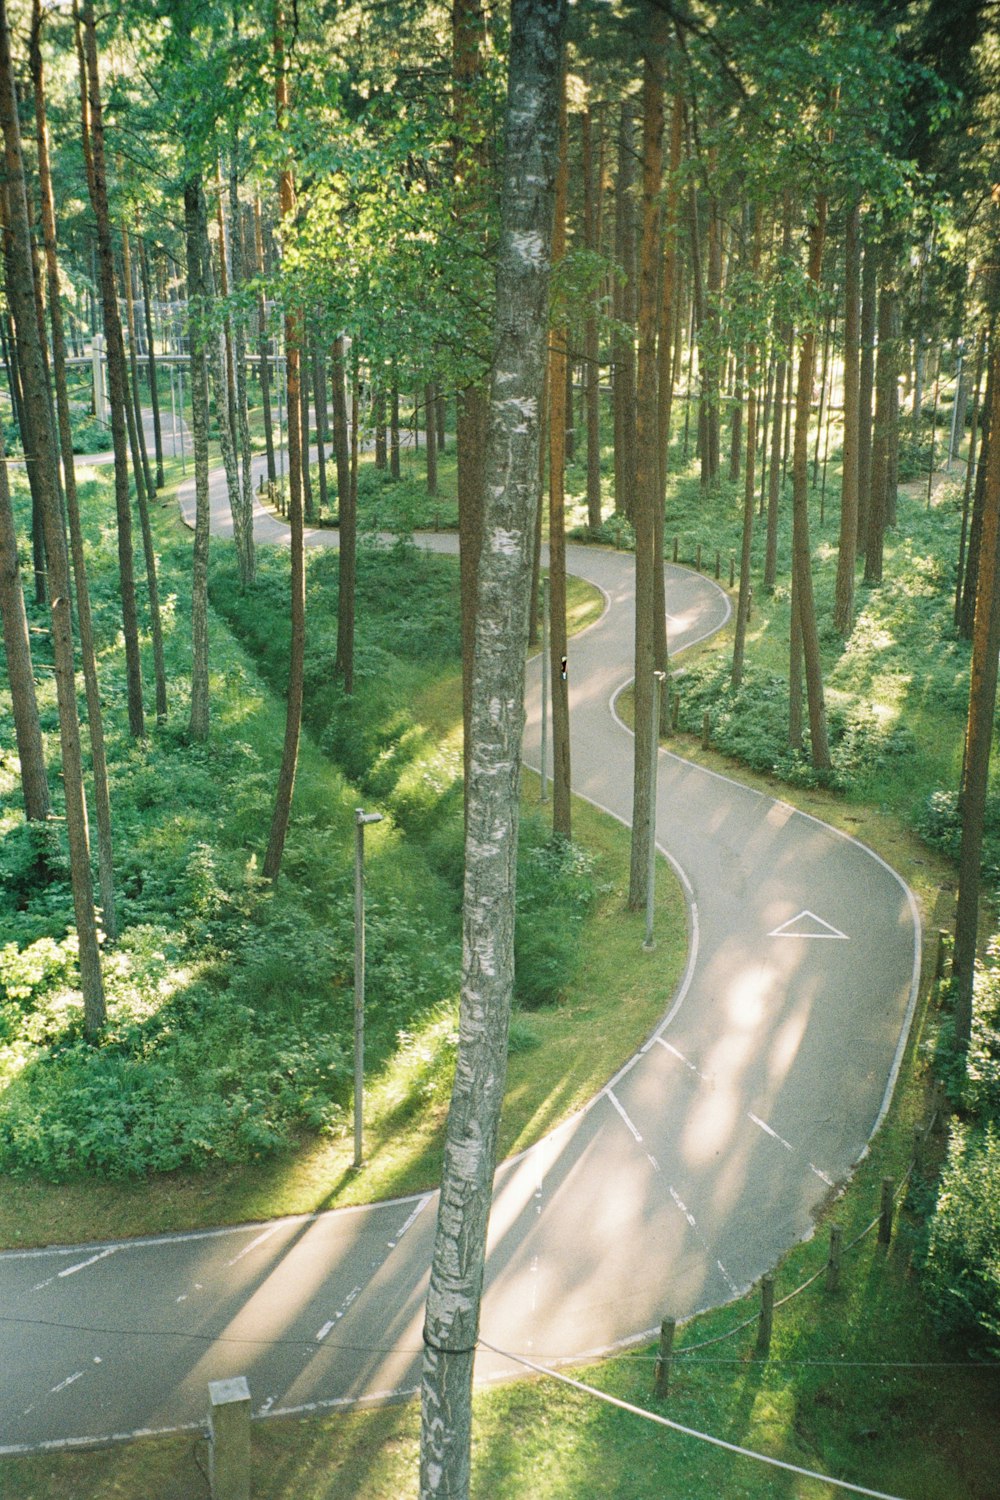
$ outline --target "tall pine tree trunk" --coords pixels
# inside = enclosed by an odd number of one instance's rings
[[[889,520],[890,452],[890,435],[894,415],[892,388],[896,381],[895,346],[893,330],[895,287],[887,281],[881,288],[878,309],[878,344],[876,374],[875,408],[864,578],[866,585],[882,583],[884,534]]]
[[[808,320],[802,336],[798,368],[793,459],[793,567],[795,574],[810,727],[811,759],[816,770],[828,769],[831,763],[827,729],[818,632],[812,578],[812,564],[808,514],[808,441],[816,341],[814,324]],[[827,206],[825,197],[818,195],[809,237],[808,278],[818,290],[821,273]]]
[[[585,324],[584,349],[584,378],[586,413],[586,485],[588,528],[593,537],[600,531],[602,516],[600,433],[600,359],[596,294],[589,299]],[[589,104],[581,114],[583,183],[584,193],[584,243],[588,252],[597,253],[599,242],[597,211],[597,197],[593,156],[593,121]]]
[[[194,168],[184,182],[184,200],[192,420],[196,503],[192,574],[192,667],[189,733],[194,741],[203,741],[208,737],[210,714],[208,636],[208,569],[210,526],[208,431],[208,378],[206,342],[212,336],[206,325],[208,292],[205,256],[207,245],[206,207],[200,169]]]
[[[551,330],[548,375],[549,523],[550,635],[553,763],[553,832],[567,839],[571,836],[571,775],[568,671],[564,669],[568,651],[566,611],[565,494],[566,375],[568,328],[563,324]],[[565,256],[568,183],[568,148],[565,87],[560,108],[559,151],[551,251],[554,266]]]
[[[990,439],[985,468],[983,521],[973,635],[970,692],[960,804],[962,829],[959,859],[959,889],[956,913],[953,973],[955,984],[955,1039],[960,1047],[967,1050],[971,1038],[974,976],[977,942],[982,849],[997,690],[998,658],[1000,654],[1000,440],[1000,344],[995,340],[991,349],[991,378]]]
[[[26,414],[36,450],[24,456],[37,467],[48,572],[52,644],[59,722],[72,893],[79,948],[80,975],[86,1034],[95,1039],[105,1021],[105,1006],[91,867],[76,688],[69,563],[59,494],[56,450],[42,348],[37,322],[29,220],[6,0],[0,0],[0,125],[3,133],[11,271],[7,294],[16,324]]]
[[[7,462],[0,428],[0,608],[8,681],[10,687],[23,800],[27,819],[44,821],[49,815],[50,801],[24,598],[22,589],[15,524],[10,495]]]
[[[147,360],[150,385],[154,435],[154,445],[156,468],[156,488],[162,488],[165,482],[163,446],[156,363],[151,289],[148,262],[148,255],[145,239],[138,230],[138,219],[137,215],[137,238],[147,344]]]
[[[858,521],[860,298],[861,249],[860,234],[860,199],[856,195],[848,206],[846,222],[845,257],[844,398],[844,423],[842,457],[842,487],[838,565],[836,582],[834,626],[841,635],[848,636],[853,628]]]
[[[267,849],[262,868],[264,878],[275,881],[280,871],[296,776],[304,691],[305,619],[305,566],[303,500],[303,469],[308,457],[304,451],[301,419],[300,354],[303,333],[300,314],[288,310],[285,316],[287,380],[291,586],[290,612],[291,628],[284,744]],[[275,7],[274,40],[276,87],[276,121],[279,134],[286,129],[288,109],[287,65],[284,42],[284,13],[282,0]],[[295,211],[295,194],[291,158],[286,157],[279,179],[281,221],[291,221]]]
[[[616,181],[615,251],[621,276],[616,280],[616,314],[618,322],[613,341],[613,383],[615,494],[616,511],[630,519],[633,515],[637,478],[636,425],[636,366],[635,337],[636,311],[635,224],[631,192],[634,154],[631,103],[622,102],[619,119],[617,176]]]
[[[756,502],[756,479],[755,472],[757,425],[757,374],[758,352],[755,336],[752,332],[747,346],[745,371],[747,387],[746,456],[744,478],[744,504],[739,587],[731,681],[734,690],[741,685],[747,632],[750,612],[752,535]],[[751,270],[754,283],[759,276],[761,255],[761,211],[758,204],[754,218]]]
[[[763,586],[766,591],[773,591],[777,578],[778,539],[782,478],[782,452],[786,398],[786,380],[790,391],[790,372],[786,355],[792,336],[791,322],[786,319],[778,329],[774,379],[774,402],[770,468],[768,484],[767,521]],[[791,251],[792,237],[792,204],[790,195],[786,193],[783,203],[782,242],[779,274],[783,274]]]
[[[118,305],[108,197],[103,118],[98,69],[95,20],[92,0],[84,0],[77,40],[81,74],[83,147],[97,230],[97,258],[99,263],[107,358],[114,469],[119,571],[125,653],[129,728],[133,738],[144,736],[143,693],[134,571],[127,424],[127,394],[123,334]]]
[[[658,317],[658,266],[660,247],[659,195],[662,182],[663,101],[666,39],[665,14],[650,0],[644,7],[645,48],[643,82],[642,201],[638,299],[638,365],[636,431],[637,477],[633,525],[635,533],[634,725],[633,802],[628,906],[635,910],[645,905],[649,881],[648,848],[656,794],[655,776],[649,749],[653,732],[653,673],[656,666],[654,611],[656,604],[655,576],[656,510],[663,507],[660,496],[656,340]]]
[[[864,246],[861,292],[860,355],[858,405],[858,520],[857,524],[858,550],[863,551],[867,544],[872,477],[873,408],[878,290],[878,249],[871,237]]]
[[[99,889],[105,935],[113,941],[118,935],[114,882],[112,823],[103,721],[85,558],[85,548],[76,486],[71,425],[66,378],[66,344],[59,290],[56,224],[47,132],[45,79],[40,41],[42,13],[40,0],[34,0],[32,14],[31,61],[35,98],[37,160],[44,246],[49,295],[57,418],[80,641],[80,653],[84,676],[94,789],[94,802],[97,826]]]
[[[352,445],[355,440],[348,428],[345,378],[344,341],[341,335],[335,341],[331,367],[333,434],[337,476],[339,532],[338,574],[339,580],[337,640],[335,670],[340,676],[346,693],[350,694],[353,690],[357,517],[356,495],[352,475]]]
[[[262,289],[258,297],[258,351],[262,408],[265,438],[268,483],[274,486],[277,481],[270,386],[269,352],[270,346],[265,295]],[[254,232],[257,274],[263,278],[265,272],[265,266],[260,201],[258,196],[254,203]]]
[[[565,0],[512,0],[507,132],[496,298],[506,326],[498,327],[490,405],[487,508],[476,617],[476,670],[467,807],[466,859],[463,910],[463,978],[455,1079],[446,1132],[442,1185],[424,1329],[420,1482],[420,1500],[467,1500],[470,1490],[472,1381],[499,1123],[506,1071],[507,1035],[512,995],[515,882],[524,677],[532,539],[537,501],[538,424],[548,317],[548,276]]]

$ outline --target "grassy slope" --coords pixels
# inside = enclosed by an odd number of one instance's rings
[[[961,1367],[965,1351],[942,1347],[929,1328],[911,1263],[921,1225],[907,1210],[888,1254],[867,1237],[845,1260],[842,1291],[827,1297],[819,1282],[778,1312],[770,1362],[749,1360],[753,1329],[706,1352],[705,1363],[678,1365],[667,1411],[676,1420],[780,1457],[917,1500],[983,1500],[995,1494],[997,1409],[995,1373]],[[537,1500],[582,1500],[605,1495],[700,1500],[703,1496],[816,1497],[840,1494],[830,1486],[781,1474],[660,1430],[543,1380],[485,1392],[477,1398],[475,1494],[485,1500],[530,1496]],[[277,1500],[351,1495],[361,1500],[391,1500],[414,1489],[417,1415],[413,1406],[302,1423],[258,1424],[253,1433],[258,1470],[271,1474],[267,1494]],[[153,1473],[164,1500],[199,1494],[200,1441],[155,1441],[111,1453],[9,1465],[17,1495],[104,1497],[141,1493]],[[927,922],[942,922],[947,910],[951,869],[918,842],[895,811],[816,790],[778,788],[772,779],[739,772],[880,848],[915,888]],[[902,1178],[911,1157],[913,1126],[927,1116],[926,1080],[915,1063],[928,1012],[920,1007],[893,1110],[853,1182],[826,1217],[843,1225],[846,1242],[871,1220],[884,1174]],[[651,1406],[651,1361],[647,1352],[601,1363],[583,1378],[641,1405]],[[815,1240],[792,1251],[776,1274],[779,1297],[823,1265],[826,1253],[824,1225]],[[678,1340],[683,1345],[724,1332],[755,1312],[753,1300],[696,1319]],[[915,1210],[925,1201],[941,1139],[934,1136],[908,1190]],[[758,606],[754,633],[763,641],[769,629],[778,660],[781,620]],[[728,771],[730,763],[685,737],[683,752]],[[687,544],[696,533],[713,546],[710,514],[692,518]],[[897,804],[905,812],[913,807],[913,790],[902,793]]]
[[[374,1056],[366,1108],[366,1171],[351,1171],[351,1148],[346,1131],[302,1137],[295,1149],[255,1163],[161,1174],[154,1195],[143,1182],[4,1180],[0,1203],[0,1244],[68,1242],[272,1216],[410,1191],[433,1184],[438,1170],[454,1021],[454,1006],[433,1010],[411,1030],[410,1042],[387,1057]],[[576,832],[598,854],[601,895],[584,935],[578,982],[563,1003],[524,1015],[516,1024],[502,1142],[504,1152],[520,1149],[590,1097],[644,1037],[664,1010],[683,963],[686,940],[682,900],[673,880],[662,882],[660,965],[647,981],[633,973],[628,950],[641,947],[641,920],[622,914],[620,892],[627,878],[628,834],[618,824],[579,804]],[[215,734],[246,741],[263,759],[280,744],[284,710],[257,682],[254,666],[214,611],[211,616]],[[303,866],[306,888],[320,883],[319,864],[339,823],[348,829],[358,795],[307,737],[303,741],[289,860]],[[458,752],[458,676],[436,667],[413,678],[414,708],[430,745]],[[181,598],[168,631],[173,717],[183,721],[186,642]],[[265,770],[259,792],[249,794],[236,843],[257,843],[271,783]],[[376,892],[382,866],[398,872],[402,852],[397,834],[370,837],[370,879]],[[190,543],[166,512],[154,513],[167,577]],[[571,628],[583,628],[603,608],[599,594],[575,580],[570,593]],[[164,827],[190,835],[189,813],[170,807]],[[142,774],[159,753],[153,748],[140,754]],[[525,780],[525,814],[537,798]],[[586,1024],[588,1047],[579,1047],[581,1024]],[[319,838],[309,835],[310,820],[318,825]]]

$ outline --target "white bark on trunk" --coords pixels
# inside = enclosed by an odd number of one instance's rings
[[[471,1460],[471,1390],[501,1102],[504,1088],[513,975],[514,904],[524,677],[533,540],[538,500],[539,416],[546,342],[548,286],[565,0],[513,0],[505,162],[497,275],[496,320],[486,465],[487,483],[483,546],[478,577],[463,920],[463,975],[458,1052],[446,1138],[441,1197],[424,1329],[420,1493],[423,1500],[469,1496]]]

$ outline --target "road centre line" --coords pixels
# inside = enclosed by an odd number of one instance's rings
[[[630,1131],[637,1143],[642,1143],[642,1136],[609,1086],[603,1091]]]
[[[84,1371],[78,1371],[50,1389],[49,1394],[56,1394],[66,1389],[83,1376]]]
[[[790,1152],[794,1153],[794,1147],[763,1120],[753,1113],[748,1111],[748,1117],[752,1121],[767,1134],[781,1144]]]
[[[411,1227],[434,1194],[425,1193],[419,1201],[397,1233],[394,1240],[388,1242],[388,1248],[394,1248]]]
[[[687,1068],[703,1081],[711,1083],[712,1079],[703,1073],[685,1056],[662,1037],[658,1035],[653,1040],[683,1063]]]
[[[281,1221],[276,1221],[247,1245],[235,1256],[227,1262],[227,1268],[232,1267],[258,1247],[272,1237],[281,1228]]]

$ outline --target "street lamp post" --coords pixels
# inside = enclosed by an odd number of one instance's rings
[[[543,602],[542,647],[541,759],[541,778],[540,801],[547,801],[547,776],[549,689],[549,673],[550,605],[549,578],[542,580]]]
[[[666,676],[663,671],[653,671],[652,725],[650,743],[650,804],[646,914],[646,931],[643,945],[644,951],[652,951],[655,947],[653,933],[655,876],[656,823],[660,701],[661,688]]]
[[[364,1049],[365,928],[364,917],[364,826],[382,821],[382,814],[365,812],[360,807],[356,811],[355,870],[354,977],[354,1169],[360,1168],[362,1161]]]

